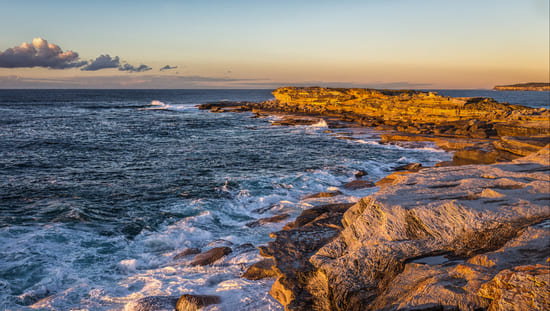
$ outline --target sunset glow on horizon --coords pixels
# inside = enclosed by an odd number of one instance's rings
[[[411,1],[401,0],[272,2],[254,1],[161,1],[157,3],[121,1],[115,2],[24,1],[14,2],[1,0],[0,27],[5,30],[0,40],[0,88],[271,88],[287,85],[311,85],[387,88],[451,89],[470,88],[490,88],[495,85],[525,82],[548,82],[550,73],[549,0],[509,1]]]

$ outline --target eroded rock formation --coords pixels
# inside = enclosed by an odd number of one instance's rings
[[[411,310],[435,308],[472,310],[478,308],[500,310],[513,296],[529,309],[546,304],[550,301],[548,273],[550,258],[547,250],[550,234],[550,225],[544,221],[550,219],[549,195],[550,183],[550,146],[535,154],[508,163],[451,167],[427,168],[415,173],[397,173],[374,194],[362,199],[344,213],[340,225],[337,220],[342,215],[325,208],[327,216],[318,209],[302,216],[309,222],[298,220],[273,236],[277,239],[262,249],[262,254],[274,259],[278,278],[271,293],[289,310],[307,310],[312,308],[328,310]],[[443,257],[443,262],[428,265],[419,258]]]

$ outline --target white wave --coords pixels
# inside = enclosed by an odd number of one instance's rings
[[[161,101],[157,100],[155,100],[151,101],[151,107],[143,108],[139,110],[168,110],[179,111],[191,109],[199,109],[192,105],[186,104],[188,105],[178,104],[180,105],[167,104]]]
[[[320,121],[316,123],[309,126],[311,128],[328,128],[328,125],[324,119],[320,119]]]

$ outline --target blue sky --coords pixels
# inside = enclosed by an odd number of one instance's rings
[[[58,87],[99,87],[96,82],[107,77],[113,87],[269,87],[288,84],[308,84],[329,85],[455,88],[489,88],[496,84],[549,80],[549,15],[548,0],[487,1],[368,0],[364,1],[92,1],[6,1],[0,0],[0,52],[31,42],[35,38],[42,38],[66,51],[78,52],[80,62],[93,60],[102,55],[118,56],[121,68],[125,63],[133,69],[145,64],[150,71],[120,71],[114,66],[93,72],[81,70],[77,67],[58,69],[37,66],[33,67],[0,68],[0,87],[31,87],[36,85]],[[159,71],[165,65],[178,68]]]

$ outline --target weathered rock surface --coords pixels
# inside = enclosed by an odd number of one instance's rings
[[[203,266],[208,265],[213,263],[219,259],[227,255],[232,252],[231,247],[227,247],[223,246],[225,247],[216,247],[209,250],[203,253],[201,253],[195,256],[193,260],[190,264],[192,266],[198,266],[196,265]]]
[[[315,267],[307,260],[314,252],[337,236],[342,228],[341,223],[342,214],[353,204],[329,204],[305,210],[295,221],[287,225],[284,230],[270,235],[276,240],[264,246],[259,247],[261,255],[272,258],[275,264],[273,268],[278,278],[270,291],[271,295],[285,305],[290,305],[294,308],[306,308],[312,304],[313,297],[310,289],[306,288],[304,281],[309,279]]]
[[[222,301],[219,296],[209,295],[200,295],[184,294],[177,300],[176,311],[195,311],[212,304],[218,304]]]
[[[429,168],[413,173],[397,173],[382,186],[380,191],[361,200],[345,212],[340,226],[338,213],[328,214],[312,211],[288,225],[287,229],[273,234],[275,241],[262,248],[261,253],[274,259],[278,279],[270,293],[289,310],[323,309],[328,310],[417,310],[421,309],[446,310],[486,308],[501,310],[512,296],[522,301],[518,306],[537,306],[549,302],[548,283],[544,270],[550,260],[547,251],[549,226],[534,225],[550,218],[550,146],[537,153],[511,162],[489,165]],[[443,255],[464,260],[430,266],[414,262],[418,258]],[[515,285],[515,290],[505,284]]]

